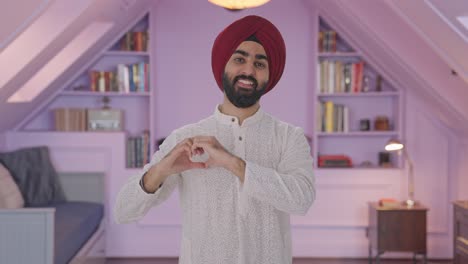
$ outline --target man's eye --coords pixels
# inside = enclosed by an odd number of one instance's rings
[[[255,62],[255,67],[262,69],[266,67],[267,66],[263,63],[259,62]]]
[[[234,61],[239,63],[243,63],[245,61],[244,58],[238,57],[239,58],[234,58]]]

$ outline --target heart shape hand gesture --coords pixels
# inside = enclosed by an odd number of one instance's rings
[[[151,190],[155,190],[168,176],[186,171],[192,169],[200,169],[214,167],[223,167],[232,172],[243,182],[244,178],[245,162],[227,151],[214,136],[196,136],[185,139],[177,144],[161,161],[151,168],[148,174],[153,176],[144,181],[145,186],[148,184]],[[191,159],[196,155],[201,155],[205,153],[208,153],[208,159],[203,162],[195,162]]]

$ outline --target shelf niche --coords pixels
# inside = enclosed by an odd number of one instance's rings
[[[118,142],[126,147],[126,168],[140,168],[149,161],[150,155],[154,149],[151,127],[152,113],[152,87],[150,75],[151,47],[149,34],[150,30],[150,13],[146,13],[125,28],[120,35],[109,43],[93,60],[86,64],[83,70],[75,75],[71,81],[64,85],[51,101],[32,117],[20,130],[32,132],[88,133],[92,132],[107,133],[124,133],[126,137],[125,142]],[[87,109],[103,109],[105,106],[122,112],[122,130],[110,131],[100,131],[88,130],[88,120]],[[60,123],[67,119],[66,126],[58,126],[58,120],[55,113],[55,109],[67,109],[65,117],[59,117]],[[74,110],[84,113],[71,117],[69,113]],[[76,125],[69,126],[70,122]]]
[[[315,160],[315,168],[328,169],[319,162],[319,157],[342,155],[348,157],[352,163],[351,169],[360,168],[367,168],[388,169],[401,167],[401,158],[390,152],[390,164],[379,165],[379,152],[385,152],[384,147],[387,141],[392,138],[401,138],[401,93],[387,81],[385,77],[367,62],[361,51],[353,47],[321,17],[319,17],[317,34],[318,46],[316,61],[317,82],[314,92],[314,135],[312,147]]]

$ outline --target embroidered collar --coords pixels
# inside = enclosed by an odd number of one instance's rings
[[[227,115],[223,113],[219,110],[220,105],[217,105],[215,109],[215,113],[214,114],[217,121],[223,124],[230,125],[235,124],[239,124],[238,118],[234,116]],[[255,123],[259,121],[263,118],[264,114],[260,107],[255,114],[247,118],[243,121],[242,126],[248,126]]]

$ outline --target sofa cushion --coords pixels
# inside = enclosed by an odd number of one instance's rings
[[[19,149],[11,152],[0,153],[0,160],[10,172],[15,181],[18,185],[24,199],[26,207],[46,206],[52,202],[60,202],[67,201],[57,173],[50,160],[48,147],[44,146],[39,147],[32,147]]]
[[[10,173],[0,161],[0,208],[5,209],[15,209],[24,207],[24,200],[19,189],[17,185],[14,181]]]

